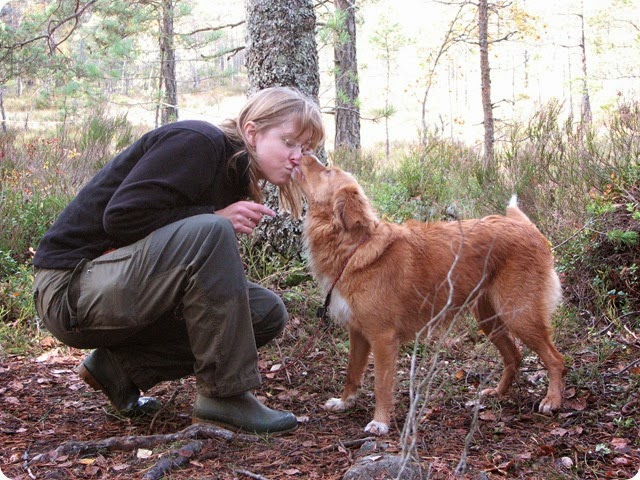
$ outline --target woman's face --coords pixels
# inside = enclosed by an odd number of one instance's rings
[[[294,122],[290,120],[278,126],[257,132],[256,125],[250,122],[245,126],[245,134],[248,142],[255,150],[255,155],[260,178],[266,180],[275,185],[282,186],[290,182],[292,169],[297,166],[304,153],[309,150],[308,142],[311,136],[306,132],[296,137],[294,133],[296,131]]]

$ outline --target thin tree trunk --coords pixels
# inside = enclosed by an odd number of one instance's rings
[[[7,133],[6,122],[6,115],[4,105],[3,94],[4,90],[0,86],[0,105],[1,121],[2,129],[3,133]]]
[[[493,168],[494,158],[494,127],[493,108],[491,100],[491,85],[489,61],[488,52],[489,48],[488,37],[488,4],[487,0],[479,0],[479,35],[480,57],[481,83],[481,92],[483,109],[484,127],[484,166],[485,171]]]
[[[456,25],[465,6],[463,3],[459,8],[454,18],[449,25],[449,28],[445,35],[438,51],[434,56],[426,78],[426,84],[421,104],[421,126],[422,130],[421,135],[421,143],[423,147],[426,147],[428,138],[428,129],[426,117],[427,115],[427,111],[428,97],[436,76],[435,73],[440,61],[443,56],[449,49],[453,43],[452,39]]]
[[[356,0],[335,0],[336,14],[343,12],[343,21],[341,31],[337,32],[334,50],[336,101],[335,114],[335,147],[355,150],[359,150],[361,146],[360,127],[360,112],[358,100],[359,94],[359,86],[356,47],[356,23],[355,18]]]
[[[161,21],[160,46],[162,52],[161,75],[163,80],[164,92],[164,98],[163,105],[161,109],[161,124],[166,124],[178,119],[177,92],[177,88],[176,73],[175,69],[176,63],[174,41],[174,0],[163,0],[161,13],[162,17]]]
[[[586,125],[590,124],[592,119],[592,114],[590,104],[590,100],[588,86],[587,59],[586,54],[585,29],[584,18],[584,8],[582,2],[582,11],[580,15],[581,25],[581,42],[580,46],[581,50],[582,70],[583,78],[582,99],[581,106],[581,122]]]

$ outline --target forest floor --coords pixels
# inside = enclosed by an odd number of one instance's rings
[[[115,479],[146,478],[185,479],[340,479],[359,457],[374,453],[373,460],[402,452],[401,432],[410,402],[408,375],[411,350],[404,350],[398,365],[395,412],[389,435],[372,439],[362,430],[373,414],[372,369],[366,374],[361,395],[354,409],[340,414],[325,411],[320,407],[330,397],[339,396],[346,367],[346,334],[336,326],[324,332],[313,323],[294,316],[283,336],[260,354],[264,383],[257,393],[269,407],[290,410],[298,416],[301,426],[289,435],[266,437],[235,435],[200,439],[186,438],[196,386],[193,377],[159,385],[146,394],[157,396],[165,406],[154,416],[135,419],[122,418],[113,411],[104,395],[93,391],[74,371],[87,352],[70,349],[47,336],[42,342],[39,356],[3,355],[0,359],[0,469],[11,480],[104,478]],[[595,328],[585,320],[585,327],[574,332],[559,326],[556,332],[559,347],[568,358],[567,391],[563,410],[551,416],[538,414],[536,408],[546,389],[546,373],[535,356],[525,352],[522,375],[510,393],[501,399],[487,399],[480,408],[477,401],[478,379],[493,375],[499,363],[495,351],[473,327],[463,327],[465,334],[454,335],[438,348],[437,387],[419,420],[414,455],[425,479],[631,479],[640,469],[640,367],[640,339],[629,328]],[[182,459],[182,466],[162,469],[163,458]],[[286,369],[272,372],[283,359],[295,359]],[[455,470],[461,464],[465,467],[456,478]],[[434,356],[426,346],[421,355]]]

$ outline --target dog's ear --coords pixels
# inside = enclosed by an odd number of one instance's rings
[[[337,223],[340,228],[348,231],[359,228],[365,233],[371,233],[376,221],[376,217],[368,200],[362,193],[356,185],[348,185],[339,189],[336,193],[334,201],[334,223]]]

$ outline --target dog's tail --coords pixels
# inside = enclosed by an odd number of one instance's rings
[[[506,212],[506,217],[511,219],[520,221],[528,223],[532,223],[528,216],[522,212],[518,206],[517,195],[513,194],[507,207]]]

